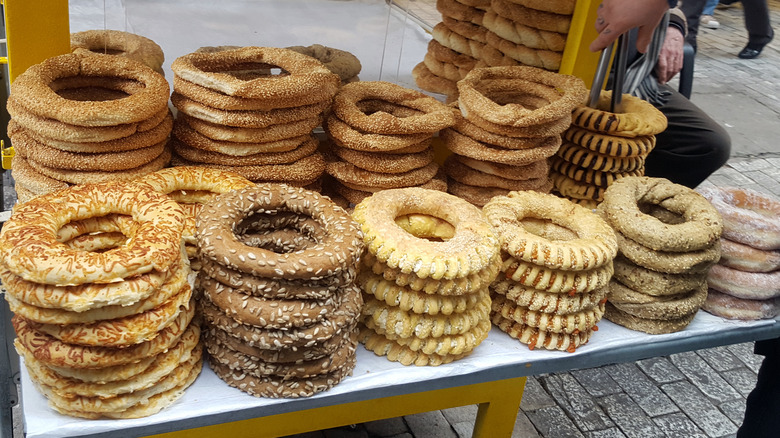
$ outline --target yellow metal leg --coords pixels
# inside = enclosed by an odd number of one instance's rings
[[[577,0],[569,31],[559,73],[575,75],[582,79],[589,88],[592,84],[600,54],[589,51],[589,45],[598,35],[595,29],[595,22],[597,14],[597,9],[602,0]]]
[[[476,422],[474,438],[501,437],[511,435],[526,378],[519,378],[464,386],[323,407],[301,411],[258,418],[156,435],[155,438],[221,438],[228,437],[259,438],[276,437],[401,416],[430,411],[474,404],[480,405]]]

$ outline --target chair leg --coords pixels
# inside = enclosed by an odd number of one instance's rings
[[[683,66],[680,72],[678,91],[689,100],[691,95],[692,90],[694,69],[695,53],[693,46],[686,42],[683,49]]]

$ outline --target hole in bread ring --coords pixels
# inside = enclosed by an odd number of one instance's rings
[[[93,54],[66,54],[50,58],[31,67],[16,79],[12,85],[11,92],[17,101],[31,112],[41,117],[52,119],[78,126],[101,127],[141,122],[167,108],[169,93],[168,83],[163,77],[139,62],[124,58],[107,55]],[[99,82],[104,77],[134,81],[140,85],[125,89],[134,93],[123,98],[100,101],[83,101],[71,100],[59,95],[52,85],[59,79],[77,76],[87,79],[92,78]]]
[[[612,261],[616,255],[618,248],[613,229],[601,218],[585,208],[553,195],[530,191],[515,191],[504,197],[495,197],[483,207],[483,212],[498,234],[504,251],[513,257],[532,263],[556,269],[581,271],[598,268]],[[577,235],[577,239],[567,240],[549,239],[530,232],[523,226],[522,219],[529,218],[548,219],[553,223],[572,231]]]
[[[419,278],[448,279],[462,278],[483,270],[490,265],[498,250],[498,241],[490,226],[484,219],[479,209],[459,198],[442,192],[416,188],[403,188],[377,192],[356,206],[352,216],[361,224],[367,249],[381,262],[406,274],[413,273]],[[412,235],[396,224],[395,218],[412,213],[422,213],[442,219],[456,227],[452,238],[442,242],[432,242]]]

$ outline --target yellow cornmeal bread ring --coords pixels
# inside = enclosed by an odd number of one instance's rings
[[[662,319],[673,319],[680,318],[698,311],[706,299],[708,292],[706,284],[701,284],[695,289],[678,294],[659,297],[647,295],[642,292],[633,290],[617,281],[610,281],[609,301],[613,306],[622,311],[641,318]]]
[[[356,265],[363,248],[363,240],[359,227],[346,212],[318,193],[282,184],[263,183],[256,186],[230,192],[220,195],[204,206],[197,218],[197,235],[201,256],[237,270],[256,276],[292,279],[305,279],[342,271],[348,267]],[[233,227],[252,213],[261,209],[270,210],[297,211],[312,217],[322,225],[324,233],[318,237],[318,244],[305,250],[286,254],[277,254],[266,250],[251,248],[240,242],[233,232]]]
[[[608,222],[620,233],[642,245],[657,251],[685,252],[702,250],[709,247],[720,238],[723,228],[723,222],[719,214],[708,200],[692,189],[661,178],[641,177],[626,177],[613,182],[605,192],[603,202],[599,208]],[[676,224],[669,224],[641,211],[639,207],[647,204],[660,206],[683,217],[684,222]]]
[[[163,110],[167,110],[169,91],[168,84],[163,77],[139,62],[124,58],[109,55],[93,54],[66,54],[50,58],[29,68],[15,80],[11,89],[17,101],[31,112],[40,116],[80,126],[110,126],[140,122],[149,118]],[[88,78],[113,77],[127,79],[144,84],[135,93],[121,99],[102,101],[78,101],[66,99],[58,95],[49,85],[61,77],[83,76]]]
[[[175,74],[185,80],[228,95],[246,98],[267,100],[271,104],[268,108],[291,107],[319,102],[333,96],[340,85],[340,78],[331,72],[318,60],[288,49],[265,47],[243,47],[238,49],[209,53],[197,52],[182,56],[173,61],[171,68]],[[269,67],[279,67],[290,74],[286,75],[267,76],[246,79],[233,76],[229,72],[238,68],[244,69],[248,66]]]
[[[510,319],[520,324],[535,328],[548,333],[572,334],[590,330],[601,320],[604,310],[604,303],[572,313],[561,315],[554,313],[550,313],[534,311],[522,307],[500,295],[495,295],[492,302],[492,312],[499,314],[505,318]]]
[[[557,293],[550,293],[524,286],[511,280],[498,280],[489,286],[494,300],[496,294],[504,296],[517,305],[534,311],[564,315],[580,311],[600,304],[607,299],[608,286],[586,293],[572,295]]]
[[[508,256],[503,262],[501,270],[503,276],[525,286],[553,293],[563,293],[571,295],[589,292],[606,286],[613,273],[613,264],[610,262],[600,267],[585,271],[570,271],[556,270],[515,259]]]
[[[652,250],[626,237],[620,233],[616,233],[620,252],[628,259],[638,265],[652,270],[671,274],[700,273],[705,272],[720,259],[720,240],[704,250],[684,252],[665,252]]]
[[[577,181],[567,176],[551,170],[550,175],[556,191],[565,197],[569,198],[593,200],[594,201],[602,201],[604,197],[605,188]]]
[[[556,156],[551,158],[551,168],[555,171],[581,183],[588,184],[604,188],[606,188],[616,180],[630,176],[640,177],[644,175],[644,169],[621,172],[604,172],[592,169],[585,168],[571,163]]]
[[[498,251],[498,241],[489,224],[484,220],[479,209],[456,197],[439,191],[413,188],[387,190],[376,193],[356,206],[352,217],[361,224],[367,251],[374,255],[378,261],[405,274],[413,273],[421,279],[431,278],[435,280],[463,278],[486,269],[491,263]],[[409,213],[421,213],[443,219],[455,227],[455,235],[446,241],[434,242],[419,238],[405,231],[395,223],[395,218]]]
[[[706,272],[698,273],[688,273],[670,274],[654,271],[650,269],[639,266],[620,254],[614,261],[614,265],[615,271],[613,275],[613,279],[618,281],[630,288],[634,290],[641,291],[647,295],[658,296],[673,295],[696,289],[706,282]]]
[[[28,350],[39,360],[48,365],[89,369],[129,364],[160,353],[175,345],[188,327],[195,313],[194,305],[187,310],[182,311],[173,323],[163,329],[154,337],[148,341],[125,348],[119,348],[94,346],[83,346],[64,343],[53,337],[35,329],[32,323],[19,316],[13,316],[12,321],[19,343]]]
[[[615,113],[607,111],[611,103],[612,92],[608,90],[602,90],[596,108],[592,108],[583,104],[572,111],[572,124],[585,129],[599,133],[631,138],[658,134],[666,130],[667,120],[663,113],[651,104],[637,97],[623,93],[622,100],[623,113]]]
[[[643,169],[644,165],[644,157],[640,156],[632,157],[621,157],[597,153],[569,141],[563,141],[559,150],[556,155],[559,158],[582,168],[605,172],[622,172],[633,171]]]
[[[488,312],[484,316],[473,329],[463,334],[457,335],[445,335],[434,338],[419,338],[414,336],[405,338],[398,337],[391,333],[387,333],[373,323],[370,319],[363,321],[366,327],[372,330],[388,339],[408,348],[413,351],[418,351],[426,354],[447,355],[455,355],[466,354],[472,351],[486,338],[490,330],[491,326]]]
[[[106,183],[93,185],[74,186],[65,190],[40,196],[34,200],[17,207],[11,217],[4,225],[0,245],[3,263],[10,271],[26,280],[40,283],[62,285],[74,285],[86,283],[109,283],[155,270],[166,271],[179,259],[184,215],[177,203],[151,190],[143,190],[127,184]],[[58,230],[69,222],[86,218],[105,215],[111,213],[129,214],[139,225],[134,238],[124,246],[105,253],[91,253],[69,249],[56,239]]]
[[[506,197],[495,197],[483,207],[483,213],[499,235],[502,248],[512,257],[549,268],[576,271],[595,269],[611,262],[617,254],[618,246],[612,228],[602,219],[585,208],[553,195],[529,191],[512,192]],[[525,229],[521,221],[527,217],[549,220],[576,233],[579,238],[572,240],[553,240],[539,236]]]
[[[492,323],[512,337],[527,345],[531,351],[536,348],[565,351],[572,353],[579,347],[588,342],[594,330],[589,330],[573,334],[567,334],[546,332],[533,327],[518,323],[513,320],[504,317],[496,313],[492,313]]]
[[[415,351],[394,341],[390,340],[370,329],[362,327],[359,336],[359,342],[363,343],[366,349],[373,352],[379,356],[385,356],[391,361],[398,362],[406,366],[410,365],[423,366],[437,366],[455,361],[466,356],[467,353],[455,355],[449,355],[427,354],[420,351]]]
[[[428,133],[432,134],[454,124],[454,118],[448,107],[435,99],[418,91],[406,88],[389,82],[379,81],[361,81],[343,85],[335,96],[333,101],[332,110],[337,117],[352,127],[365,133],[386,134],[409,134]],[[366,114],[358,108],[357,103],[361,101],[373,99],[383,100],[419,111],[419,114],[399,118],[383,111]]]
[[[476,306],[461,313],[451,313],[447,315],[432,315],[424,313],[407,312],[396,307],[389,306],[370,295],[364,296],[365,302],[362,313],[362,321],[367,324],[367,320],[371,320],[371,326],[375,327],[389,337],[407,338],[412,337],[423,338],[459,335],[469,332],[477,326],[480,320],[487,318],[490,311],[490,297],[487,291],[475,292],[480,298]]]
[[[474,307],[478,303],[479,294],[475,293],[453,296],[446,296],[435,294],[428,294],[397,285],[393,282],[384,279],[379,275],[363,271],[358,278],[358,282],[364,292],[373,296],[389,305],[404,311],[408,311],[420,314],[436,315],[440,314],[445,315],[464,312]]]
[[[559,74],[528,66],[508,66],[504,67],[475,68],[465,78],[458,82],[459,97],[458,101],[461,111],[466,119],[472,113],[494,124],[516,127],[522,127],[550,122],[569,116],[572,110],[583,103],[587,96],[587,90],[582,80],[574,76]],[[558,98],[536,108],[527,108],[522,105],[509,103],[501,104],[493,100],[490,95],[483,94],[483,82],[490,85],[493,93],[505,88],[500,84],[512,85],[512,89],[506,87],[505,91],[517,92],[518,81],[527,82],[521,90],[529,96],[540,97],[549,100],[550,91],[554,91]]]
[[[697,312],[689,314],[679,318],[663,320],[659,319],[641,318],[622,311],[607,301],[604,318],[614,323],[636,331],[641,331],[650,334],[663,334],[677,332],[682,330],[692,322]]]
[[[143,63],[163,75],[162,65],[164,61],[164,54],[162,48],[152,40],[143,36],[123,31],[103,29],[71,33],[70,38],[71,50],[84,49],[94,52],[123,56]]]
[[[631,138],[621,137],[603,134],[595,132],[575,126],[572,126],[563,133],[563,137],[567,140],[584,148],[599,154],[620,158],[625,158],[646,157],[655,146],[656,140],[654,135],[639,136]]]

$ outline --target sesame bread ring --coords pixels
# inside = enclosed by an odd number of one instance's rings
[[[644,157],[640,156],[632,157],[619,157],[597,153],[571,142],[567,140],[562,142],[561,146],[556,156],[565,161],[581,168],[590,169],[603,172],[628,172],[640,170],[644,168]]]
[[[492,312],[523,325],[549,333],[573,334],[590,330],[601,320],[604,310],[604,303],[577,312],[566,314],[548,313],[533,311],[519,306],[502,295],[494,295],[492,303]]]
[[[464,135],[481,142],[503,148],[515,150],[520,149],[525,149],[542,146],[551,141],[549,137],[557,137],[571,123],[565,118],[546,124],[530,126],[523,129],[523,135],[518,137],[499,134],[485,130],[465,118],[454,105],[456,117],[456,124],[451,128]]]
[[[265,47],[242,47],[235,49],[209,53],[197,52],[182,56],[173,61],[171,68],[175,74],[185,80],[228,95],[268,101],[269,105],[268,109],[304,105],[326,100],[334,95],[340,84],[340,78],[329,71],[320,61],[288,49]],[[264,75],[257,77],[242,77],[232,73],[252,67],[269,68],[277,67],[289,74],[283,75]]]
[[[537,348],[542,348],[550,350],[555,350],[566,351],[570,353],[575,353],[576,349],[588,342],[595,328],[593,329],[570,334],[548,332],[516,322],[516,321],[504,317],[498,313],[493,313],[491,317],[492,323],[512,337],[527,345],[530,350]]]
[[[387,189],[348,183],[339,181],[334,179],[331,183],[334,189],[339,195],[344,197],[349,202],[356,205],[363,201],[365,198],[370,197],[373,193]],[[414,187],[445,192],[447,191],[447,182],[440,178],[437,172],[437,176],[425,183]]]
[[[612,94],[611,90],[602,90],[596,107],[592,108],[582,104],[572,110],[572,124],[578,127],[604,134],[632,138],[658,134],[666,130],[667,120],[663,113],[648,102],[637,97],[627,94],[623,94],[622,101],[623,112],[619,113],[609,112]]]
[[[363,245],[359,227],[346,212],[318,193],[281,184],[263,184],[226,193],[205,204],[198,217],[197,236],[202,257],[221,263],[228,267],[257,276],[290,279],[308,279],[329,273],[334,274],[356,265],[362,251]],[[318,245],[299,252],[280,254],[249,247],[239,242],[233,231],[234,227],[249,215],[261,209],[268,210],[296,211],[311,217],[322,226],[323,235],[318,236]]]
[[[310,134],[312,130],[321,124],[321,119],[318,117],[314,117],[281,124],[270,125],[264,128],[250,128],[234,127],[212,123],[207,121],[191,117],[185,114],[179,114],[178,117],[181,117],[190,127],[205,136],[214,140],[250,143],[263,143],[281,140]]]
[[[517,44],[501,37],[494,32],[488,31],[486,34],[486,39],[487,45],[491,46],[499,51],[508,57],[518,61],[522,65],[536,67],[554,72],[559,69],[562,61],[562,51],[554,51],[536,48],[531,48],[523,44]]]
[[[361,272],[358,278],[358,282],[365,293],[370,295],[390,306],[406,311],[420,314],[437,315],[446,315],[462,313],[474,307],[478,303],[479,294],[475,293],[460,295],[446,296],[438,294],[428,294],[397,285],[372,272]]]
[[[154,337],[148,341],[123,348],[106,347],[96,346],[92,347],[64,343],[53,337],[35,329],[32,323],[19,316],[13,316],[12,321],[19,345],[32,353],[35,358],[47,365],[84,369],[91,369],[125,365],[137,362],[165,351],[177,343],[188,328],[195,312],[194,305],[181,312],[174,322],[164,328]]]
[[[456,82],[433,74],[424,62],[419,62],[412,70],[412,76],[415,82],[415,84],[423,90],[448,96],[457,96],[457,89]]]
[[[444,46],[449,48],[455,51],[478,59],[481,49],[486,44],[468,38],[455,32],[442,22],[440,22],[434,26],[431,32],[433,37]]]
[[[449,16],[443,15],[442,18],[442,23],[454,32],[467,38],[481,43],[485,43],[485,37],[486,29],[481,25],[477,25],[468,21],[458,20]]]
[[[443,45],[434,39],[431,39],[427,47],[427,53],[431,54],[435,60],[448,63],[460,68],[469,69],[474,68],[477,61],[475,58],[455,51]]]
[[[494,124],[515,127],[525,127],[555,121],[569,116],[572,110],[583,104],[587,96],[587,90],[582,80],[574,76],[559,74],[528,66],[511,66],[505,67],[475,68],[458,85],[459,96],[458,100],[461,111],[467,119],[472,113]],[[494,100],[492,95],[499,95],[503,92],[510,92],[512,97],[521,97],[537,104],[547,101],[549,103],[528,107],[520,103],[514,103]]]
[[[178,111],[194,118],[217,124],[236,127],[251,128],[264,128],[272,125],[283,124],[316,117],[329,107],[331,103],[327,100],[297,107],[273,109],[268,111],[250,110],[224,110],[213,108],[174,92],[171,96],[171,101]]]
[[[453,154],[454,160],[477,171],[507,179],[514,180],[529,180],[548,176],[549,166],[548,160],[541,160],[525,165],[517,166],[497,163],[486,160],[478,160],[461,155]]]
[[[645,157],[654,148],[656,140],[654,135],[638,136],[630,138],[602,134],[574,126],[572,126],[563,133],[564,138],[571,142],[596,153],[614,157],[624,158]]]
[[[756,248],[726,239],[721,239],[722,254],[719,263],[725,266],[743,271],[752,272],[770,272],[780,270],[780,251],[776,250],[772,251],[756,249]]]
[[[39,172],[27,162],[27,160],[20,156],[15,156],[12,162],[13,177],[16,183],[17,189],[22,188],[29,191],[34,195],[38,195],[65,189],[70,186],[68,183],[54,178],[49,177]]]
[[[42,117],[80,126],[95,126],[106,127],[124,124],[137,123],[150,118],[161,111],[167,109],[169,90],[168,84],[163,77],[139,62],[124,58],[98,54],[66,54],[50,58],[29,68],[15,80],[11,92],[17,101],[31,112]],[[103,101],[76,101],[61,97],[49,85],[58,78],[80,76],[100,81],[100,77],[112,77],[132,80],[144,84],[125,98]]]
[[[658,272],[673,274],[681,274],[685,273],[694,274],[705,272],[720,259],[720,241],[703,250],[684,252],[674,252],[656,251],[644,246],[620,233],[616,233],[620,250],[623,255],[636,264]]]
[[[553,269],[580,271],[594,269],[612,262],[617,253],[618,248],[613,229],[601,218],[585,208],[553,195],[529,191],[515,191],[504,197],[496,197],[483,207],[483,212],[498,234],[501,241],[502,249],[515,258]],[[578,239],[568,240],[552,240],[530,232],[522,224],[522,220],[527,217],[549,220],[553,223],[575,232]]]
[[[109,283],[155,270],[166,271],[179,259],[183,212],[175,202],[158,193],[119,183],[74,186],[66,190],[45,195],[16,208],[10,219],[4,224],[0,247],[2,262],[10,271],[26,280],[46,284],[69,285],[88,283]],[[105,214],[116,213],[129,215],[140,224],[134,238],[123,247],[103,253],[88,253],[66,249],[64,244],[57,241],[57,232],[65,223]]]
[[[390,151],[404,148],[424,142],[429,142],[432,137],[430,133],[398,134],[384,134],[364,133],[355,129],[334,115],[330,115],[326,119],[324,128],[329,137],[340,146],[361,151],[372,151],[376,152],[385,151]]]
[[[701,284],[695,289],[678,294],[659,297],[645,294],[631,289],[617,281],[610,281],[609,301],[613,306],[622,311],[641,318],[664,319],[677,319],[696,312],[704,302],[707,296],[707,284]]]
[[[489,266],[498,251],[498,241],[490,226],[483,218],[479,209],[454,196],[438,191],[414,188],[384,190],[376,193],[356,206],[352,217],[361,225],[367,250],[383,263],[406,274],[413,273],[419,278],[448,279],[463,278],[483,270]],[[419,238],[409,233],[395,223],[395,218],[409,213],[422,213],[445,220],[455,227],[455,234],[446,242],[434,242]]]
[[[762,273],[756,272],[746,272],[724,266],[719,264],[716,264],[711,267],[707,276],[707,282],[710,288],[739,298],[763,300],[774,298],[780,296],[780,271]]]
[[[573,14],[576,2],[576,0],[513,0],[513,2],[524,6],[528,8],[565,15]]]
[[[490,297],[486,288],[482,291],[474,293],[480,296],[477,305],[460,313],[434,315],[404,311],[396,307],[389,306],[370,295],[364,296],[365,302],[362,313],[362,321],[368,326],[375,329],[392,339],[413,337],[420,338],[439,338],[443,336],[453,336],[465,334],[476,328],[481,320],[487,319],[490,311]]]
[[[636,331],[641,331],[650,334],[662,334],[678,332],[684,329],[692,322],[697,312],[694,312],[679,318],[669,319],[657,319],[643,318],[630,314],[619,309],[607,301],[604,318],[614,323]]]
[[[389,82],[379,81],[362,81],[344,85],[335,96],[333,101],[332,110],[337,117],[352,127],[363,132],[379,134],[412,134],[427,133],[432,134],[453,124],[454,118],[448,107],[435,99],[418,91],[406,88]],[[381,100],[419,111],[420,114],[402,118],[396,117],[383,111],[366,114],[358,108],[357,103],[365,100]]]
[[[495,147],[489,144],[477,141],[452,129],[446,129],[440,132],[440,136],[449,150],[456,154],[476,159],[511,165],[527,165],[544,159],[553,156],[559,148],[560,144],[560,137],[548,137],[547,141],[541,146],[525,149],[520,149],[514,150]]]
[[[539,187],[544,182],[548,180],[546,175],[536,178],[521,180],[508,179],[498,176],[478,171],[461,163],[455,159],[455,155],[452,155],[445,160],[444,169],[447,174],[451,179],[463,184],[479,187],[492,187],[510,190],[526,190]]]
[[[311,57],[320,61],[330,71],[338,75],[342,82],[345,82],[359,74],[362,68],[361,64],[358,58],[350,52],[325,46],[318,44],[314,44],[309,46],[291,46],[286,48]]]
[[[169,111],[160,123],[148,130],[136,132],[126,137],[106,141],[90,142],[76,142],[60,140],[41,135],[32,130],[24,128],[14,120],[9,121],[8,128],[8,134],[10,138],[23,137],[27,136],[39,142],[62,151],[82,153],[122,152],[144,148],[157,144],[167,139],[171,132],[173,124],[173,116]]]
[[[444,335],[437,337],[420,338],[415,336],[405,337],[399,337],[392,333],[386,332],[378,326],[370,319],[363,321],[365,327],[390,340],[413,351],[418,351],[426,354],[447,355],[456,355],[467,354],[479,345],[487,336],[490,330],[491,326],[488,316],[488,311],[486,311],[484,318],[480,319],[474,328],[462,334],[448,335]]]
[[[724,237],[762,250],[771,250],[780,249],[780,221],[777,217],[780,213],[780,201],[772,196],[754,190],[733,188],[718,188],[709,187],[696,190],[706,197],[723,218]]]
[[[71,50],[84,49],[94,52],[126,57],[143,63],[159,73],[164,74],[162,67],[164,60],[164,54],[162,48],[152,40],[140,35],[116,30],[100,29],[71,33],[70,38]]]
[[[702,306],[702,310],[717,316],[729,319],[748,320],[768,319],[777,316],[780,312],[780,298],[765,300],[751,300],[739,298],[710,289],[708,292],[707,298]]]
[[[329,149],[341,159],[357,167],[371,172],[392,173],[402,173],[425,167],[434,161],[434,152],[432,148],[427,148],[420,152],[414,153],[396,153],[392,152],[384,153],[367,152],[346,148],[332,144]]]
[[[499,15],[490,9],[485,15],[483,21],[485,28],[502,38],[519,45],[520,44],[532,49],[539,49],[558,52],[562,52],[565,48],[566,34],[541,30],[535,28],[506,18]]]
[[[525,286],[510,280],[497,280],[489,287],[494,300],[497,295],[505,296],[508,301],[532,311],[565,315],[581,311],[602,304],[606,299],[608,288],[604,287],[591,292],[572,295],[546,292]]]
[[[211,152],[234,156],[244,156],[262,153],[285,152],[292,150],[300,146],[304,142],[310,138],[310,134],[273,141],[265,142],[247,142],[225,141],[214,140],[198,132],[185,122],[183,118],[179,118],[174,124],[172,133],[174,137],[183,143],[191,147]]]
[[[193,162],[176,155],[172,157],[171,163],[172,167],[187,166],[204,166],[224,171],[229,171],[240,175],[253,182],[276,182],[299,186],[309,184],[321,176],[325,169],[324,159],[320,153],[316,152],[314,154],[304,157],[293,163],[289,164],[230,166],[214,164],[208,164]]]
[[[557,156],[551,157],[551,167],[553,171],[564,175],[575,181],[585,184],[593,185],[602,188],[606,188],[618,179],[630,176],[639,177],[644,176],[644,169],[621,172],[604,172],[579,166],[562,159]]]
[[[600,209],[606,219],[616,230],[634,241],[654,250],[678,252],[699,251],[709,247],[720,238],[723,228],[723,223],[717,210],[702,195],[691,189],[664,179],[645,177],[629,177],[616,180],[606,189]],[[643,213],[639,206],[658,205],[667,210],[682,216],[683,223],[666,223],[652,215]]]
[[[173,149],[177,155],[185,160],[197,163],[221,165],[226,166],[257,166],[281,164],[290,164],[315,153],[318,147],[318,142],[316,138],[309,136],[308,139],[292,150],[283,152],[263,152],[255,154],[240,156],[236,156],[209,151],[205,151],[201,149],[188,146],[187,144],[175,139],[172,142]]]
[[[361,327],[359,335],[359,342],[364,344],[365,348],[370,351],[379,356],[386,356],[388,360],[401,363],[406,366],[412,365],[419,366],[437,366],[455,361],[466,356],[469,353],[455,354],[446,354],[442,355],[434,354],[427,354],[421,351],[416,351],[395,341],[389,339],[383,335],[379,334],[373,330],[365,327]]]
[[[351,164],[347,162],[339,161],[333,161],[326,164],[326,171],[336,179],[344,183],[364,184],[379,188],[394,188],[416,186],[423,184],[431,180],[435,176],[439,169],[438,163],[432,162],[421,168],[402,173],[379,173],[367,171]]]
[[[641,291],[647,295],[658,296],[673,295],[696,289],[706,282],[707,273],[691,273],[669,274],[655,271],[640,266],[634,263],[622,255],[618,255],[614,261],[615,273],[614,271],[613,279],[618,281],[630,288],[637,291]]]
[[[99,184],[114,181],[128,181],[149,173],[159,170],[168,165],[171,159],[171,149],[166,145],[160,154],[148,162],[139,166],[127,169],[110,171],[106,170],[85,170],[85,171],[52,167],[43,164],[32,158],[28,159],[28,163],[39,172],[47,176],[72,184]]]
[[[486,204],[494,197],[508,194],[510,190],[506,189],[490,187],[481,187],[469,185],[458,182],[451,178],[448,178],[448,192],[476,206],[481,208]]]
[[[443,15],[462,21],[467,21],[477,25],[482,25],[485,12],[484,10],[457,0],[436,0],[436,9]]]
[[[434,75],[456,82],[463,78],[470,70],[469,68],[459,67],[448,62],[435,59],[430,53],[426,53],[423,58],[423,62],[426,66]]]
[[[605,188],[600,187],[590,184],[577,181],[562,174],[552,170],[549,175],[553,182],[556,191],[566,198],[594,200],[601,202],[604,198]]]
[[[574,295],[580,293],[586,293],[606,286],[613,273],[614,269],[611,262],[599,267],[584,271],[569,271],[552,269],[506,256],[503,262],[500,275],[519,283],[524,286],[533,288],[547,292]]]
[[[555,13],[545,11],[550,7],[543,9],[536,9],[525,6],[519,2],[507,0],[493,0],[490,5],[496,13],[513,21],[517,22],[542,30],[564,34],[568,33],[572,18],[570,14]]]

